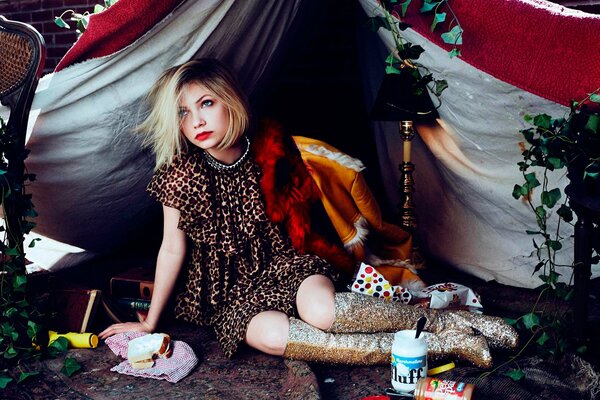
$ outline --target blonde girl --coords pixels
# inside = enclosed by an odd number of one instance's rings
[[[150,113],[138,129],[147,135],[145,142],[156,154],[156,171],[148,187],[149,194],[163,204],[163,240],[158,254],[151,306],[146,321],[111,325],[100,334],[101,339],[125,331],[154,331],[174,289],[179,275],[183,274],[184,288],[176,294],[175,315],[178,319],[214,328],[218,342],[226,355],[231,358],[241,342],[269,354],[316,361],[359,364],[388,363],[393,336],[390,332],[411,327],[422,314],[430,319],[426,329],[436,333],[426,333],[431,357],[457,356],[480,366],[492,365],[488,346],[516,347],[515,331],[499,319],[464,313],[443,313],[381,302],[376,299],[350,293],[336,293],[332,279],[335,274],[330,265],[315,255],[298,253],[292,246],[285,230],[270,221],[266,213],[260,184],[261,170],[251,157],[249,132],[251,124],[248,104],[235,79],[222,63],[213,59],[200,59],[170,68],[163,73],[149,94]],[[472,335],[471,325],[483,332],[485,336]]]

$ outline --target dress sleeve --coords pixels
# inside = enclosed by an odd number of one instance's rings
[[[147,188],[147,192],[154,198],[166,206],[181,210],[185,203],[185,195],[184,190],[188,176],[184,167],[180,159],[175,159],[172,164],[162,166],[153,176]]]

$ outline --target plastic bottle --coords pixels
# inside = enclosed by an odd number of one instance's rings
[[[97,335],[90,333],[79,333],[71,332],[62,334],[49,330],[49,345],[53,342],[59,337],[63,337],[67,339],[70,348],[96,348],[99,340]]]
[[[406,394],[410,393],[414,390],[418,380],[427,376],[427,345],[423,334],[417,339],[415,338],[416,330],[404,330],[395,333],[392,348],[391,371],[391,382],[393,387],[397,392]]]
[[[427,377],[419,380],[416,385],[414,395],[414,400],[472,400],[472,398],[475,386],[471,384],[436,378]]]

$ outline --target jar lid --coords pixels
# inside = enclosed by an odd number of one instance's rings
[[[449,362],[451,363],[444,364],[440,366],[434,368],[428,369],[428,375],[430,376],[445,372],[454,368],[455,368],[455,366],[454,362]]]

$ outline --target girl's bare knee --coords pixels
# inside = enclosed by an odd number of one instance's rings
[[[333,307],[325,304],[315,302],[309,306],[305,308],[303,312],[299,312],[301,319],[313,326],[318,328],[322,330],[328,330],[333,323],[334,318],[333,311]]]
[[[315,275],[307,278],[301,285],[298,291],[297,298],[297,306],[299,314],[302,320],[320,329],[325,330],[329,329],[333,323],[334,315],[334,302],[335,296],[333,284],[327,277],[320,275]]]
[[[253,318],[248,326],[246,334],[246,342],[252,347],[271,355],[283,355],[287,342],[289,326],[288,317],[283,313],[271,311],[267,311],[259,314]]]

